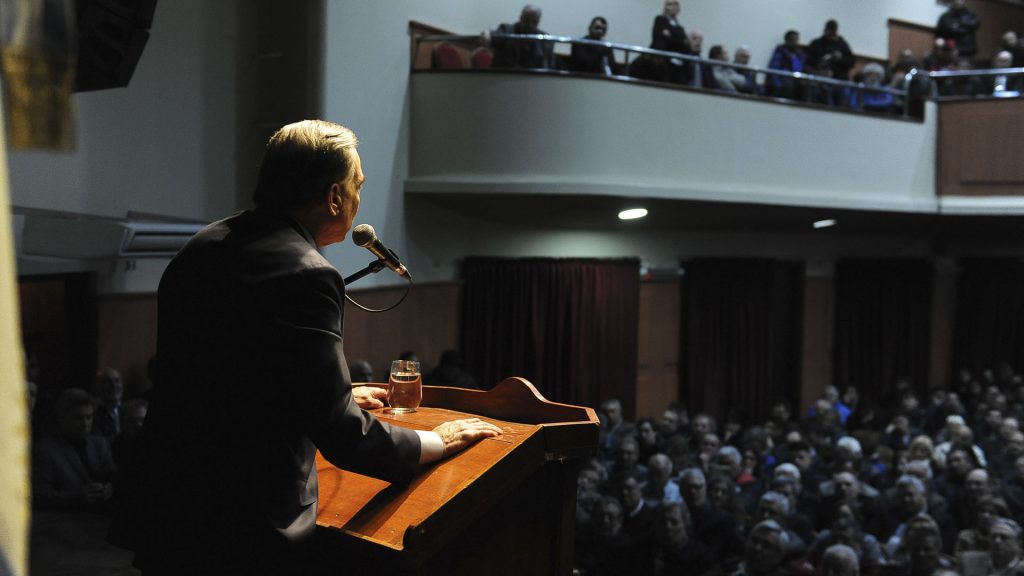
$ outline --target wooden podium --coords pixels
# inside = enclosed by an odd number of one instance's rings
[[[319,482],[319,506],[317,518],[317,542],[322,574],[408,574],[567,575],[572,573],[576,480],[580,459],[595,452],[598,440],[598,421],[593,409],[549,402],[525,379],[508,378],[489,391],[425,386],[422,407],[412,414],[390,414],[385,409],[372,412],[383,421],[407,428],[429,430],[446,421],[477,416],[503,428],[502,436],[485,439],[456,455],[427,466],[409,486],[400,489],[384,481],[338,469],[317,454]]]

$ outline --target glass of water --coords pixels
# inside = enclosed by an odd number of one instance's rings
[[[422,400],[422,382],[419,362],[411,360],[394,360],[391,366],[387,399],[391,412],[402,413],[415,412]]]

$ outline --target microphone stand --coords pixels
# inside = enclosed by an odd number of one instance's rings
[[[374,313],[386,312],[393,309],[403,302],[408,295],[412,285],[412,281],[411,274],[406,273],[407,284],[405,292],[398,301],[386,308],[380,309],[369,308],[355,301],[349,294],[345,293],[345,298],[354,305],[364,311]],[[385,261],[381,259],[372,262],[365,268],[345,278],[343,282],[346,286],[370,274],[379,272],[386,267]]]
[[[350,284],[370,274],[380,272],[385,266],[384,260],[375,260],[363,269],[349,276],[344,279],[344,285],[348,286]]]

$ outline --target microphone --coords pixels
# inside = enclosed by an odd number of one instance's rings
[[[359,224],[352,231],[352,240],[356,245],[366,249],[372,253],[382,262],[400,276],[409,278],[409,273],[405,266],[401,263],[399,258],[394,252],[383,245],[378,238],[373,227],[368,224]]]

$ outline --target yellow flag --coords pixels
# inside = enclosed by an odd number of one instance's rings
[[[30,505],[29,459],[30,434],[27,410],[27,393],[23,351],[21,339],[12,231],[4,115],[0,112],[0,460],[3,464],[0,468],[0,557],[0,574],[27,575],[27,535]]]

